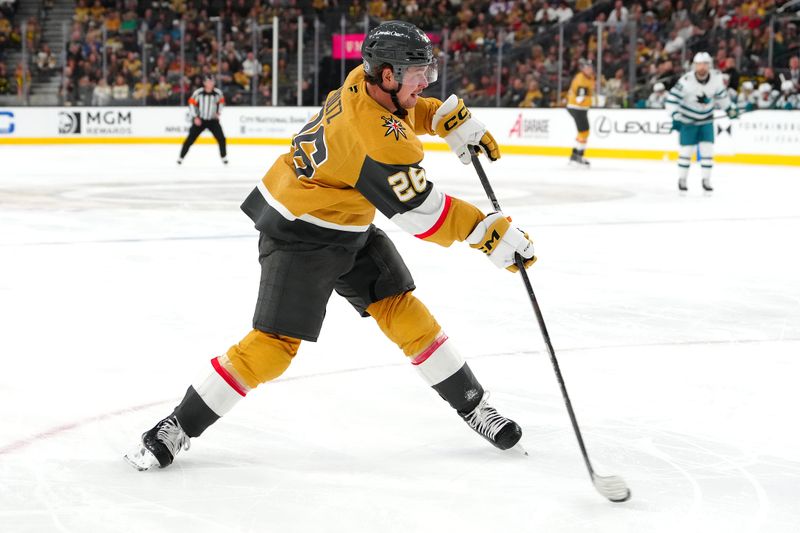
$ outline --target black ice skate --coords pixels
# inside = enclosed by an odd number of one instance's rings
[[[583,156],[583,154],[578,151],[574,149],[573,150],[570,156],[570,161],[571,166],[573,164],[582,167],[589,168],[590,164]]]
[[[711,178],[704,178],[702,181],[702,186],[705,192],[711,192],[714,190],[711,184],[710,179]]]
[[[143,434],[139,445],[133,450],[125,455],[124,459],[135,468],[141,471],[148,470],[156,466],[164,468],[170,465],[179,451],[190,448],[190,439],[182,429],[176,417],[170,416],[160,421],[151,429]]]
[[[523,454],[528,455],[519,443],[522,435],[521,427],[513,421],[502,416],[492,407],[487,402],[489,395],[488,391],[483,396],[480,402],[475,409],[466,414],[459,412],[459,414],[471,428],[501,450],[516,448]]]
[[[678,185],[679,190],[683,192],[687,191],[688,189],[687,182],[686,178],[679,178]]]

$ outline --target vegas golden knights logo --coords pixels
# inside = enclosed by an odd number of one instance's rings
[[[493,230],[490,238],[486,241],[483,244],[479,249],[484,253],[488,255],[491,254],[496,243],[500,240],[500,236],[495,228],[495,230]]]

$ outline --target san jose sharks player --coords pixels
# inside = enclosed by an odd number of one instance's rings
[[[713,166],[714,120],[714,109],[719,108],[725,110],[731,119],[739,117],[737,109],[730,99],[721,74],[711,68],[712,62],[711,56],[706,52],[698,52],[693,59],[693,71],[683,75],[670,91],[666,103],[666,109],[671,113],[673,130],[679,131],[679,156],[678,160],[679,174],[678,188],[682,191],[687,191],[687,180],[692,154],[697,152],[701,168],[703,190],[710,192],[714,189],[711,184],[711,171]]]

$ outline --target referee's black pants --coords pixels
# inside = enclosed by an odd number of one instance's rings
[[[206,129],[210,130],[218,144],[221,157],[226,157],[226,139],[222,130],[219,120],[213,119],[211,120],[201,120],[201,125],[198,126],[193,123],[190,129],[187,137],[183,144],[180,155],[181,158],[184,158],[193,144],[201,133]]]

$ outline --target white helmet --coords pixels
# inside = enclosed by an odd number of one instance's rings
[[[705,63],[709,64],[709,67],[712,63],[712,59],[710,55],[706,52],[699,52],[694,55],[693,62],[694,64]]]
[[[782,82],[781,87],[781,91],[785,93],[790,93],[794,91],[794,85],[793,81],[789,80],[786,80]]]
[[[758,88],[759,93],[770,92],[772,91],[772,86],[768,83],[761,83]]]
[[[754,90],[754,86],[752,82],[753,81],[744,81],[741,86],[743,91],[748,91],[750,92]]]
[[[665,91],[665,85],[661,82],[659,82],[654,85],[653,90],[656,92],[661,92]]]

